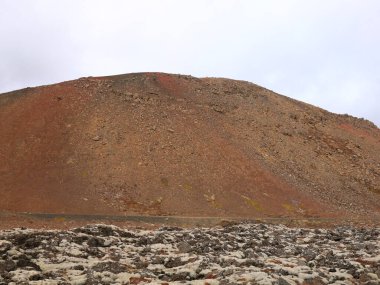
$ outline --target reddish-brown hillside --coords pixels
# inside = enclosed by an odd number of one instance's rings
[[[243,217],[288,216],[304,217],[314,216],[364,217],[380,217],[380,130],[370,122],[348,116],[337,115],[283,96],[251,83],[219,78],[205,78],[157,73],[140,73],[106,77],[88,78],[47,86],[25,89],[0,95],[0,211],[19,212],[39,212],[84,214],[134,214]]]

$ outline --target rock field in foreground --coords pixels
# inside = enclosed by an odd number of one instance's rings
[[[224,227],[185,229],[170,227],[163,227],[157,230],[123,229],[113,226],[95,225],[78,228],[68,231],[17,229],[0,231],[0,284],[202,284],[278,284],[282,285],[301,284],[380,284],[380,228],[364,229],[344,227],[333,229],[304,229],[273,225],[243,223]]]

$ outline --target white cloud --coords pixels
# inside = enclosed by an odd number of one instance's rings
[[[45,0],[25,1],[1,0],[0,7],[0,92],[32,85],[44,84],[91,75],[105,75],[141,71],[158,71],[189,74],[197,76],[221,76],[252,81],[283,94],[321,106],[335,112],[348,113],[373,120],[380,125],[380,114],[375,107],[379,105],[380,41],[378,34],[380,27],[380,3],[376,0],[332,0],[328,1],[274,0],[260,1],[228,0],[208,1],[202,0],[184,1],[168,0],[112,1]]]

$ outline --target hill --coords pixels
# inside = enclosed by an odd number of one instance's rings
[[[52,85],[20,90],[0,95],[0,211],[88,214],[134,214],[190,216],[248,217],[339,217],[380,218],[380,130],[371,122],[346,115],[338,115],[275,93],[252,83],[220,78],[197,78],[189,76],[158,73],[136,73],[116,76],[84,78]]]

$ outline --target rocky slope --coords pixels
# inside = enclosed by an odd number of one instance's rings
[[[85,78],[53,85],[25,89],[0,95],[0,210],[12,212],[27,211],[31,212],[169,215],[251,217],[276,216],[312,216],[380,218],[380,130],[370,122],[348,116],[337,115],[275,93],[252,83],[218,78],[205,78],[157,73],[139,73],[107,77]]]
[[[274,284],[281,285],[364,284],[371,285],[380,284],[380,229],[356,229],[345,227],[330,230],[292,229],[286,227],[260,224],[237,224],[216,228],[185,229],[169,227],[164,227],[157,230],[124,230],[114,226],[99,225],[77,228],[70,231],[51,231],[20,229],[0,231],[0,284],[175,284],[223,285],[234,284]]]

